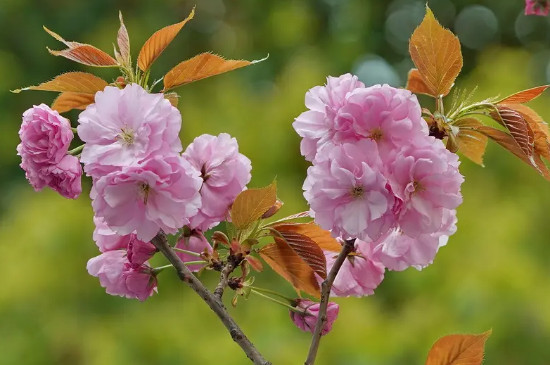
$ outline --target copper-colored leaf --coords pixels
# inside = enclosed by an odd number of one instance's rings
[[[57,76],[53,79],[36,86],[31,86],[20,89],[14,90],[11,92],[18,93],[25,90],[38,90],[62,92],[70,92],[79,93],[94,94],[99,91],[101,91],[108,85],[106,81],[92,74],[83,72],[69,72]]]
[[[421,94],[431,95],[431,91],[424,81],[418,69],[414,68],[409,71],[407,80],[406,89],[414,93]]]
[[[263,270],[263,266],[260,260],[257,258],[253,256],[248,255],[247,257],[246,255],[246,260],[254,270],[258,272],[262,272]]]
[[[53,37],[67,46],[67,49],[58,51],[49,49],[48,50],[52,55],[65,57],[76,62],[91,66],[102,67],[107,67],[118,66],[117,61],[105,52],[91,45],[77,42],[68,41],[64,40],[61,36],[45,27],[43,28]]]
[[[82,110],[86,108],[90,104],[94,103],[94,95],[92,94],[69,92],[64,92],[59,95],[54,101],[52,105],[52,109],[56,110],[61,113],[74,109],[78,109]]]
[[[528,106],[521,104],[501,104],[504,106],[514,110],[522,115],[525,120],[534,132],[534,144],[535,154],[539,154],[550,161],[550,135],[547,123],[543,121],[541,116]]]
[[[284,239],[275,237],[275,243],[263,247],[259,252],[261,256],[269,266],[291,284],[298,292],[303,291],[318,298],[320,297],[320,288],[314,272],[306,262],[288,245]]]
[[[188,60],[181,62],[169,71],[164,77],[164,90],[172,89],[172,88],[196,81],[212,76],[220,74],[240,68],[253,64],[253,62],[244,60],[227,60],[211,53],[202,53]]]
[[[340,252],[342,248],[341,244],[333,237],[329,231],[325,230],[315,223],[311,222],[312,223],[291,223],[279,224],[272,227],[279,231],[290,231],[298,233],[307,237],[317,244],[322,250],[337,252]]]
[[[508,107],[498,105],[496,111],[490,114],[493,119],[507,128],[511,135],[516,141],[518,145],[526,156],[531,157],[534,153],[534,134],[532,129],[522,115],[516,111]]]
[[[168,100],[172,105],[173,106],[177,108],[179,100],[179,96],[178,94],[174,92],[169,92],[171,93],[166,93],[164,94],[164,98]]]
[[[412,59],[421,76],[430,95],[437,97],[448,94],[456,78],[460,72],[463,64],[460,43],[457,37],[450,31],[442,27],[436,19],[429,7],[426,7],[426,14],[421,24],[416,28],[411,37],[409,44],[409,51]]]
[[[444,336],[434,343],[428,355],[426,365],[479,365],[483,362],[485,342],[491,334],[491,330],[478,335],[452,335]]]
[[[283,224],[272,227],[285,239],[288,244],[314,271],[316,273],[324,279],[325,279],[327,274],[326,269],[326,260],[323,251],[316,242],[309,237],[299,232],[299,228],[295,227],[300,225],[288,224]]]
[[[180,22],[163,28],[154,33],[145,43],[139,52],[138,61],[138,67],[143,71],[147,71],[154,62],[173,40],[187,22],[193,18],[195,9],[193,8],[187,18]]]
[[[460,128],[454,139],[455,140],[459,151],[470,160],[482,166],[483,166],[483,157],[488,141],[488,137],[477,131],[475,129],[483,125],[480,121],[474,118],[465,118],[455,122],[453,126]]]
[[[119,11],[120,27],[117,36],[117,42],[124,66],[130,66],[131,64],[130,46],[129,35],[126,27],[123,21],[122,13]]]
[[[230,212],[232,221],[236,228],[243,229],[247,227],[252,223],[256,221],[268,210],[275,204],[276,200],[276,181],[266,187],[258,189],[249,189],[242,192],[237,196],[233,204]]]
[[[497,104],[503,104],[501,103],[510,104],[520,104],[528,102],[536,98],[542,94],[550,85],[544,85],[529,89],[518,92],[507,97],[499,101]]]

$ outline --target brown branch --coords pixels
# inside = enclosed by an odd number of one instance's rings
[[[220,280],[213,293],[221,302],[224,291],[228,284],[229,279],[229,275],[232,273],[236,266],[234,264],[233,260],[229,259],[221,271]]]
[[[320,342],[322,330],[327,321],[327,310],[331,289],[334,281],[341,267],[350,252],[351,253],[354,249],[355,243],[355,239],[345,241],[341,251],[335,261],[327,277],[323,282],[321,286],[322,287],[319,314],[316,324],[307,358],[304,365],[314,365]]]
[[[152,239],[151,243],[166,257],[176,270],[178,277],[196,292],[220,319],[229,332],[233,340],[240,346],[247,356],[254,364],[261,365],[272,365],[269,361],[265,360],[255,347],[250,341],[227,311],[223,303],[198,280],[184,264],[172,249],[168,242],[165,233],[161,231]]]

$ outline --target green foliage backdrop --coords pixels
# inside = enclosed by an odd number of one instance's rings
[[[86,261],[97,254],[92,238],[92,212],[86,192],[76,201],[67,201],[50,191],[34,193],[19,168],[15,149],[21,113],[33,104],[50,103],[55,95],[40,91],[13,95],[7,90],[44,81],[63,71],[86,69],[63,59],[48,56],[45,46],[55,49],[59,45],[40,28],[44,24],[70,40],[88,42],[110,52],[118,25],[118,9],[124,13],[135,56],[140,46],[154,30],[185,18],[194,3],[186,0],[146,1],[0,0],[0,109],[2,113],[0,140],[0,350],[0,364],[245,364],[246,360],[207,306],[168,271],[160,275],[159,293],[143,303],[106,295],[95,278],[86,275]],[[389,272],[374,296],[360,299],[338,299],[342,310],[332,332],[322,340],[318,364],[422,364],[433,341],[446,334],[459,332],[480,333],[492,327],[494,333],[487,343],[486,364],[520,364],[541,365],[550,363],[550,218],[550,184],[514,157],[491,144],[482,169],[465,160],[460,169],[467,179],[463,187],[464,203],[459,210],[459,230],[437,256],[434,264],[423,271]],[[299,154],[299,141],[290,124],[303,109],[304,94],[310,87],[324,83],[324,77],[357,70],[365,81],[387,76],[382,81],[403,83],[410,64],[406,54],[406,40],[424,13],[422,1],[309,0],[303,1],[204,0],[197,3],[197,14],[153,67],[157,77],[181,60],[207,49],[230,58],[258,59],[271,54],[266,62],[180,88],[180,107],[183,116],[182,141],[188,144],[197,134],[227,132],[239,139],[241,150],[253,161],[253,186],[266,186],[276,175],[285,214],[306,209],[300,190],[307,166]],[[524,18],[522,1],[484,1],[486,20],[464,27],[460,14],[477,2],[434,0],[429,4],[443,24],[456,31],[465,28],[465,67],[457,86],[470,89],[479,84],[478,99],[548,83],[546,70],[550,54],[547,18]],[[249,336],[274,364],[302,364],[311,337],[292,326],[287,311],[254,297],[232,312]],[[291,296],[293,289],[270,273],[259,277],[260,286],[284,287]],[[550,96],[545,95],[531,104],[545,118],[550,118]],[[475,27],[497,24],[497,28],[479,29],[476,37]],[[474,43],[488,34],[493,36],[479,46]],[[215,275],[205,274],[206,282],[214,285]],[[100,71],[108,80],[116,76],[108,70]]]

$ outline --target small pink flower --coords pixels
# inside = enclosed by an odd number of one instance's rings
[[[58,163],[45,168],[45,175],[48,180],[48,186],[66,198],[75,199],[79,196],[82,191],[81,182],[82,168],[77,157],[69,155],[65,155],[65,157]]]
[[[526,0],[525,3],[525,15],[533,15],[546,16],[549,14],[550,10],[550,1],[548,0]]]
[[[87,269],[90,275],[94,276],[99,278],[101,286],[105,288],[108,294],[120,296],[128,298],[138,298],[141,302],[145,300],[157,291],[157,280],[151,269],[147,264],[139,265],[131,264],[126,256],[126,252],[122,250],[115,250],[106,252],[89,260],[87,264]]]
[[[138,238],[143,241],[148,242],[162,229],[167,233],[176,233],[178,229],[189,223],[189,218],[196,214],[201,203],[199,192],[202,181],[198,172],[182,157],[177,154],[165,157],[158,156],[144,161],[141,165],[124,167],[119,171],[113,172],[96,180],[94,184],[92,205],[96,216],[104,219],[106,224],[119,235],[125,235],[135,232]]]
[[[456,212],[453,210],[444,210],[443,225],[439,232],[428,234],[422,234],[415,238],[408,236],[398,229],[392,230],[388,236],[371,245],[374,247],[374,257],[390,270],[401,271],[409,267],[413,267],[420,270],[432,263],[439,248],[445,245],[450,235],[456,233]]]
[[[355,242],[355,251],[345,260],[336,277],[332,287],[331,295],[339,297],[354,296],[358,297],[370,295],[374,293],[374,291],[382,281],[384,277],[385,268],[383,264],[375,259],[372,245],[366,242],[357,239]],[[324,251],[327,263],[327,271],[330,271],[339,252]]]
[[[296,308],[303,312],[290,311],[290,317],[296,326],[304,331],[314,333],[315,327],[319,314],[320,304],[306,299],[296,299]],[[321,331],[321,335],[325,335],[331,331],[333,323],[337,318],[339,311],[339,305],[333,302],[329,302],[327,308],[327,320]]]
[[[185,236],[177,242],[175,248],[181,249],[199,254],[206,253],[212,253],[213,250],[212,247],[200,231],[193,231],[191,235],[186,237]],[[198,256],[188,254],[180,251],[176,251],[176,253],[180,258],[183,262],[198,261],[203,260]],[[195,265],[187,265],[187,267],[190,271],[195,272],[199,271],[205,264],[197,264]]]
[[[353,123],[346,113],[340,113],[340,109],[345,105],[348,94],[352,91],[358,88],[363,88],[364,84],[358,80],[357,76],[346,74],[339,77],[328,77],[326,85],[313,87],[306,93],[305,102],[306,106],[309,110],[298,116],[293,124],[294,129],[303,138],[301,148],[302,155],[309,161],[313,161],[318,148],[328,141],[334,140],[338,142],[343,142],[356,140],[357,136],[353,128]]]
[[[181,116],[178,110],[161,94],[150,94],[138,84],[131,84],[122,89],[109,86],[95,95],[95,103],[88,106],[79,116],[78,135],[86,144],[82,152],[81,158],[86,173],[96,179],[108,173],[127,166],[135,165],[155,155],[163,155],[181,152],[182,148],[178,135],[181,127]]]
[[[401,229],[405,234],[411,237],[417,237],[423,234],[430,234],[440,231],[443,225],[443,219],[446,210],[455,210],[462,201],[462,196],[460,192],[461,185],[464,180],[458,169],[459,162],[456,154],[449,152],[441,141],[432,137],[426,137],[422,144],[404,146],[396,155],[389,167],[391,176],[390,182],[393,193],[400,199],[401,203],[398,213],[398,222]]]
[[[190,226],[194,229],[207,230],[225,219],[229,208],[238,194],[244,190],[251,178],[251,162],[247,157],[239,153],[237,140],[222,132],[218,137],[205,134],[198,137],[189,145],[183,155],[201,174],[203,182],[200,192],[202,203],[198,213],[191,218]]]
[[[23,120],[19,134],[21,142],[17,147],[18,154],[22,159],[21,167],[25,170],[27,179],[37,192],[47,185],[65,197],[74,199],[81,193],[80,177],[82,172],[77,158],[66,154],[73,138],[73,134],[69,121],[44,104],[26,110],[23,115]]]
[[[383,167],[378,154],[376,143],[370,140],[363,140],[352,144],[327,146],[318,152],[323,154],[324,158],[309,168],[304,186],[304,196],[308,202],[314,215],[316,223],[326,230],[331,230],[334,237],[365,239],[377,239],[395,224],[392,211],[395,201],[393,194],[387,188],[387,180],[383,174]]]

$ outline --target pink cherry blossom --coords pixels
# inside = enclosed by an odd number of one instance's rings
[[[405,145],[396,155],[389,167],[391,188],[394,194],[400,199],[401,203],[398,214],[398,222],[401,229],[405,234],[411,237],[417,237],[422,234],[430,234],[440,231],[444,222],[445,210],[454,210],[462,201],[462,196],[460,192],[461,185],[464,180],[458,169],[459,162],[456,154],[449,152],[441,141],[433,137],[426,137],[422,144],[412,145]]]
[[[340,108],[345,105],[348,93],[358,88],[363,88],[364,84],[358,80],[357,76],[346,74],[339,77],[328,77],[326,85],[313,87],[306,93],[305,102],[306,106],[309,110],[298,116],[293,124],[294,129],[303,138],[301,148],[301,153],[311,162],[314,158],[318,147],[330,140],[341,142],[356,140],[357,136],[353,128],[352,121],[349,117],[346,112],[340,113]]]
[[[151,269],[147,264],[139,265],[131,264],[128,260],[125,250],[115,250],[102,253],[102,254],[89,260],[87,264],[87,269],[90,275],[94,276],[99,278],[101,286],[105,288],[107,293],[112,295],[116,295],[128,298],[138,298],[141,302],[145,300],[157,291],[157,280]]]
[[[141,241],[149,242],[157,233],[161,229],[168,233],[176,233],[178,229],[189,223],[189,218],[196,214],[201,203],[199,192],[202,181],[197,170],[190,165],[184,158],[178,155],[172,155],[166,157],[156,156],[136,166],[123,167],[120,171],[115,171],[96,180],[94,184],[92,206],[97,217],[102,217],[107,225],[119,235],[126,235],[134,232]]]
[[[355,296],[359,297],[373,294],[375,290],[384,278],[385,266],[374,257],[373,246],[367,242],[356,239],[354,247],[356,247],[350,256],[345,260],[336,277],[332,287],[331,295],[339,297],[351,296]],[[330,271],[339,252],[324,251],[327,264],[327,271]]]
[[[26,110],[23,115],[23,120],[19,134],[21,142],[17,147],[18,154],[22,159],[21,167],[25,170],[27,179],[37,192],[47,185],[65,197],[74,199],[81,193],[81,168],[77,158],[67,155],[69,146],[73,138],[73,134],[69,121],[44,104]]]
[[[205,252],[210,254],[213,250],[212,247],[200,231],[193,231],[190,236],[185,236],[178,241],[175,248],[193,252],[199,254],[205,253]],[[176,251],[176,253],[180,258],[184,262],[203,260],[198,256],[188,254],[180,251]],[[195,264],[193,265],[187,265],[187,267],[190,271],[195,272],[199,271],[205,264]]]
[[[152,156],[181,152],[182,148],[178,135],[181,127],[181,116],[178,110],[161,94],[150,94],[138,84],[131,84],[122,89],[109,86],[95,95],[95,103],[88,106],[79,116],[78,135],[86,144],[82,152],[81,160],[84,164],[84,171],[95,179],[126,166],[135,165]]]
[[[290,311],[290,317],[296,326],[304,331],[313,333],[319,314],[320,304],[306,299],[297,299],[295,307],[303,312]],[[327,308],[327,320],[321,331],[321,335],[325,335],[331,331],[333,323],[337,319],[339,311],[339,305],[333,302],[329,302]]]
[[[363,140],[352,144],[335,145],[325,147],[322,152],[326,158],[309,167],[304,185],[304,195],[310,206],[316,223],[326,230],[331,230],[334,237],[367,239],[377,239],[395,224],[392,210],[396,200],[387,187],[388,182],[383,173],[383,166],[380,160],[376,143],[370,140]]]
[[[546,16],[549,14],[550,10],[550,1],[548,0],[525,0],[525,15],[533,15]]]
[[[415,238],[406,235],[399,229],[394,229],[385,237],[372,245],[373,247],[375,260],[379,261],[390,270],[401,271],[411,266],[419,270],[427,266],[432,263],[439,248],[445,245],[450,235],[456,233],[456,211],[452,210],[444,210],[443,225],[439,232],[428,234],[422,234]]]
[[[113,231],[105,222],[103,218],[94,216],[93,219],[95,227],[93,234],[93,239],[100,251],[100,252],[104,252],[121,249],[128,249],[128,244],[131,239],[132,234],[122,236]]]
[[[244,190],[251,178],[251,162],[247,157],[238,152],[237,140],[222,132],[218,137],[205,134],[198,137],[188,146],[183,155],[201,174],[203,182],[200,192],[202,203],[198,213],[191,218],[190,227],[205,231],[214,226],[225,219],[229,208],[238,194]]]

